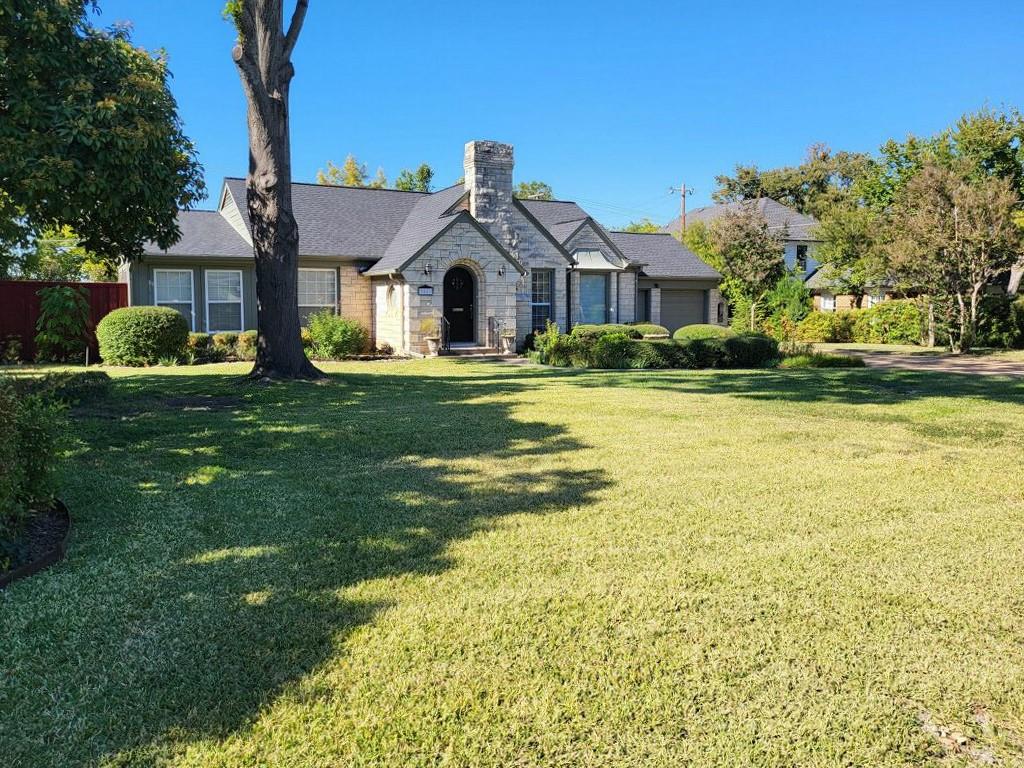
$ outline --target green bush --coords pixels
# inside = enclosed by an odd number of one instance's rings
[[[624,333],[612,333],[599,336],[589,346],[588,352],[587,367],[596,368],[618,369],[630,367],[631,348],[634,340]]]
[[[0,567],[9,567],[16,554],[14,540],[32,510],[41,508],[51,502],[55,492],[55,470],[63,443],[65,424],[63,416],[64,404],[54,397],[52,382],[39,381],[20,386],[6,378],[0,378]]]
[[[798,341],[809,343],[826,343],[835,341],[836,325],[836,312],[826,312],[814,311],[807,315],[797,326],[796,337]]]
[[[21,356],[23,347],[21,337],[12,333],[0,341],[0,365],[15,365],[21,362]]]
[[[76,405],[101,399],[108,394],[112,381],[106,372],[95,370],[51,373],[45,376],[32,376],[20,377],[12,380],[12,385],[18,394],[29,395],[37,395],[69,405]]]
[[[811,353],[791,356],[784,358],[780,364],[781,368],[789,369],[810,368],[846,368],[865,367],[863,358],[850,355],[819,353]]]
[[[644,337],[668,337],[669,333],[668,329],[660,325],[649,323],[633,323],[628,327],[634,329]]]
[[[37,333],[35,339],[38,361],[61,361],[78,360],[84,357],[90,323],[90,309],[88,299],[88,290],[83,287],[61,286],[53,286],[40,289],[37,294],[40,298],[40,313],[36,326]]]
[[[312,355],[320,359],[338,359],[363,353],[369,348],[369,334],[366,328],[356,321],[335,314],[328,309],[312,315],[309,319],[309,330],[313,341]]]
[[[300,337],[304,349],[308,353],[311,349],[313,345],[313,339],[308,327],[302,327],[300,330]]]
[[[891,344],[916,344],[921,342],[923,330],[923,319],[920,309],[911,301],[887,301],[865,310],[861,310],[854,316],[852,341],[856,343]]]
[[[642,338],[642,333],[636,326],[632,326],[621,324],[578,324],[573,327],[570,334],[578,338],[596,338],[603,335],[612,334],[624,334],[629,338],[637,339]]]
[[[761,367],[779,358],[779,345],[775,339],[761,334],[741,334],[733,337],[726,338],[720,341],[724,350],[724,357],[721,363],[722,367],[738,368]]]
[[[736,332],[727,327],[710,324],[692,324],[677,329],[673,335],[673,339],[679,341],[700,340],[731,337],[736,335]]]
[[[982,297],[979,307],[979,318],[977,338],[975,342],[976,346],[984,346],[1006,348],[1024,348],[1024,295],[1015,300],[1004,294],[992,294]]]
[[[155,365],[161,357],[181,357],[184,353],[188,337],[188,326],[183,316],[174,309],[163,307],[136,306],[117,309],[105,316],[98,325],[96,331],[101,356],[108,365]]]
[[[630,358],[630,367],[640,369],[677,369],[694,367],[690,358],[685,354],[684,345],[670,340],[641,340],[632,342],[632,346]]]
[[[211,339],[214,352],[222,359],[234,359],[236,355],[237,344],[239,335],[237,332],[220,332],[212,335]]]
[[[235,356],[238,360],[245,361],[254,361],[256,358],[258,334],[257,331],[250,330],[239,334],[235,348]]]

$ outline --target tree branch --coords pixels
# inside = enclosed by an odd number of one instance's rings
[[[308,9],[308,0],[297,0],[296,6],[293,13],[285,38],[283,46],[282,57],[285,62],[290,61],[291,55],[296,43],[303,24],[306,13]]]

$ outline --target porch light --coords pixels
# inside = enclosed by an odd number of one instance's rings
[[[504,265],[502,265],[498,267],[497,273],[498,277],[504,277],[505,273],[505,269]]]
[[[430,275],[432,271],[432,267],[430,263],[426,262],[423,269],[424,274],[429,276]]]

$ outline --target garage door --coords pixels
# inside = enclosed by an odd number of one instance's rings
[[[701,290],[661,290],[661,323],[671,333],[682,326],[706,322],[705,316],[704,299],[705,292]]]

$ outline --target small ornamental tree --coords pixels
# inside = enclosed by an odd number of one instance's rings
[[[89,17],[98,6],[94,0],[3,0],[0,4],[0,246],[0,275],[18,269],[35,234],[66,226],[74,230],[76,245],[113,263],[141,256],[143,243],[150,240],[165,249],[178,240],[177,209],[189,207],[206,194],[194,147],[184,134],[168,84],[169,72],[164,54],[153,55],[131,43],[128,27],[96,28]]]
[[[289,114],[289,88],[295,71],[291,60],[308,8],[308,0],[297,0],[288,27],[284,28],[283,0],[230,0],[225,10],[235,24],[239,36],[231,54],[237,66],[248,105],[249,167],[246,183],[248,211],[251,223],[256,267],[258,338],[255,364],[250,376],[254,378],[320,378],[324,375],[307,359],[301,340],[297,299],[299,230],[292,210]]]
[[[1022,233],[1014,221],[1014,212],[1020,200],[1009,179],[992,176],[972,179],[967,173],[932,165],[926,167],[910,181],[893,211],[893,258],[896,269],[945,305],[944,315],[951,319],[949,330],[951,348],[957,352],[969,349],[977,335],[980,301],[986,286],[1006,274],[1017,260],[1021,247]]]
[[[779,234],[770,230],[767,221],[754,205],[744,204],[713,221],[709,229],[710,238],[722,272],[736,291],[749,301],[749,331],[755,331],[758,305],[767,293],[772,290],[784,273],[784,243]],[[734,300],[741,297],[733,296]]]

